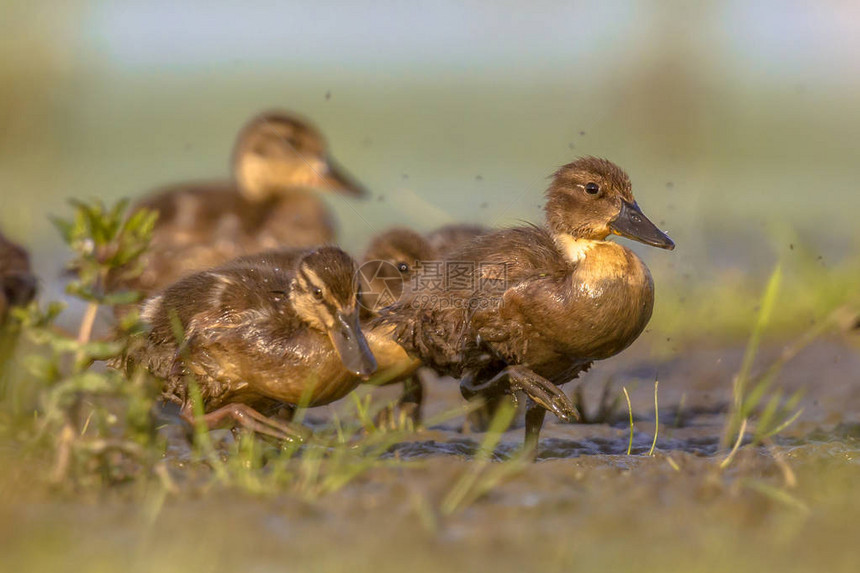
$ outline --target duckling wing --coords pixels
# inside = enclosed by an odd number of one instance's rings
[[[291,341],[305,329],[289,303],[288,293],[291,274],[263,265],[255,267],[236,264],[192,275],[178,282],[144,304],[142,316],[151,328],[145,343],[134,349],[131,359],[140,363],[156,376],[166,380],[165,397],[182,403],[186,398],[186,377],[191,373],[197,380],[203,397],[207,404],[228,392],[234,392],[243,387],[249,373],[257,369],[268,369],[275,372],[289,354]]]
[[[302,323],[289,303],[288,296],[292,274],[287,272],[277,272],[272,268],[264,266],[254,267],[228,266],[190,275],[167,288],[163,293],[148,300],[142,305],[141,318],[149,325],[148,342],[148,352],[159,351],[175,352],[183,341],[198,336],[217,337],[225,330],[240,328],[255,320],[262,324],[276,324],[278,328],[288,330],[296,328]],[[159,369],[163,377],[166,373]]]

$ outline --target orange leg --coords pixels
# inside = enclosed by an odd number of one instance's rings
[[[232,426],[239,426],[260,434],[287,441],[305,441],[310,435],[310,430],[300,425],[273,419],[262,414],[247,404],[237,403],[231,403],[208,413],[203,416],[203,421],[210,429],[222,426],[225,422],[230,421]],[[186,404],[181,411],[182,418],[194,426],[195,420],[191,404]]]

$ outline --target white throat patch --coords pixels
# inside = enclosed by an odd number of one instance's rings
[[[584,260],[588,252],[595,247],[597,243],[602,241],[587,239],[579,239],[567,234],[557,234],[555,238],[556,243],[570,262],[575,264]]]

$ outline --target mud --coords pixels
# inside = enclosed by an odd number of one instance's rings
[[[463,418],[453,418],[401,440],[383,456],[390,462],[367,471],[333,494],[311,499],[285,493],[252,495],[216,485],[170,494],[154,482],[131,494],[106,493],[87,501],[73,496],[62,502],[7,481],[0,492],[0,554],[7,571],[387,571],[493,570],[731,571],[855,571],[860,552],[855,541],[860,505],[860,353],[850,340],[834,339],[813,343],[788,364],[776,383],[788,393],[805,388],[799,420],[767,444],[742,448],[727,469],[719,467],[728,450],[720,443],[732,394],[730,385],[742,359],[743,347],[689,349],[667,358],[654,358],[644,344],[596,367],[582,379],[587,414],[598,406],[605,382],[612,379],[613,396],[624,386],[630,391],[635,427],[632,455],[626,455],[629,431],[625,402],[607,423],[564,424],[547,417],[537,464],[491,463],[479,477],[484,489],[451,511],[451,493],[481,463],[474,458],[484,434],[463,432]],[[455,382],[443,379],[428,381],[427,416],[432,417],[462,402]],[[173,427],[167,457],[177,478],[191,454],[182,432]],[[522,439],[522,427],[507,431],[495,452],[495,460],[512,459]],[[660,430],[655,456],[648,456],[655,428],[653,382],[658,377]],[[776,343],[762,350],[755,369],[765,368],[784,348]],[[323,425],[337,406],[310,412],[309,424]],[[397,388],[374,391],[379,401],[396,395]],[[216,438],[231,440],[226,431]]]

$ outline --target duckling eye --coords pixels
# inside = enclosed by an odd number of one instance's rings
[[[400,262],[397,266],[398,269],[401,273],[405,273],[409,271],[409,265],[405,262]]]
[[[322,300],[323,296],[322,290],[320,288],[316,287],[315,287],[312,292],[313,292],[313,296],[318,300]]]
[[[600,189],[599,185],[593,182],[590,182],[586,184],[585,188],[586,192],[590,194],[595,195],[600,191]]]

